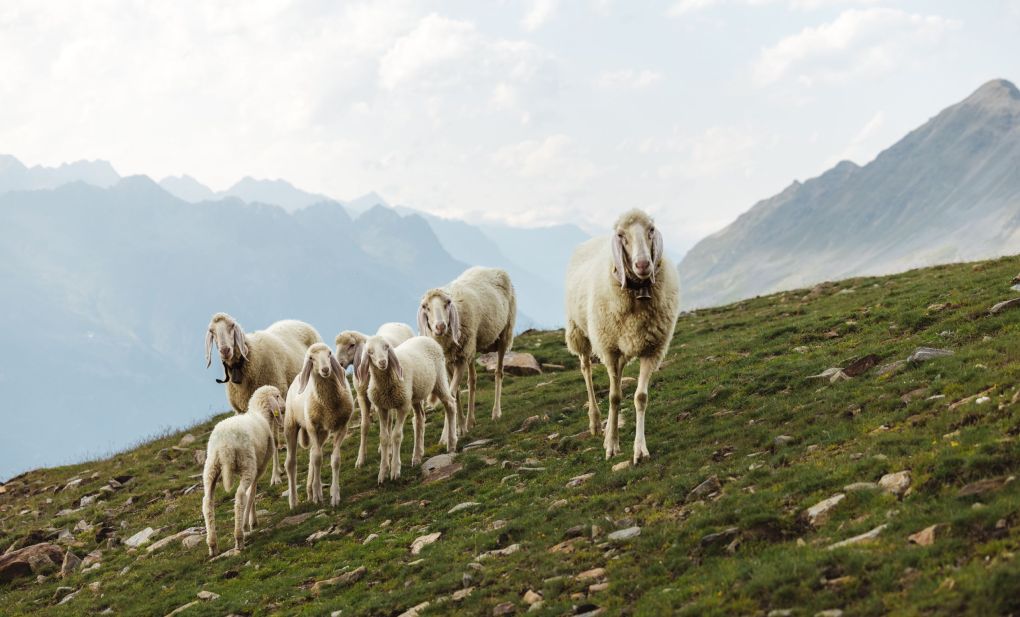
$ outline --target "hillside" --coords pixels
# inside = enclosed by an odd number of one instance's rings
[[[862,167],[845,160],[815,179],[794,183],[776,196],[763,200],[723,230],[700,241],[679,264],[685,306],[700,307],[851,276],[884,274],[935,264],[987,258],[1016,253],[1020,248],[1020,173],[1020,91],[1006,79],[987,82],[966,99],[946,109]]]
[[[354,471],[355,438],[342,445],[342,507],[325,510],[303,502],[294,514],[264,476],[260,526],[242,555],[208,561],[204,544],[171,540],[154,550],[125,548],[120,542],[151,526],[154,543],[202,523],[195,451],[202,451],[213,420],[138,446],[108,459],[27,473],[0,487],[0,542],[6,547],[51,541],[97,563],[62,580],[50,574],[20,578],[2,587],[6,615],[162,615],[187,605],[180,615],[396,615],[420,605],[415,614],[521,614],[541,595],[535,614],[732,615],[809,615],[840,608],[848,615],[999,615],[1020,613],[1020,483],[1013,481],[1020,465],[1020,365],[1017,361],[1020,309],[989,315],[989,306],[1011,297],[1010,280],[1020,269],[1020,256],[988,262],[937,267],[884,278],[858,278],[681,315],[671,350],[652,387],[648,424],[649,463],[613,471],[626,457],[604,462],[600,442],[585,435],[584,384],[557,331],[527,333],[514,346],[567,370],[506,379],[501,423],[488,420],[493,380],[482,375],[478,427],[446,479],[427,483],[407,464],[410,439],[406,439],[403,479],[377,488],[374,465]],[[221,541],[229,547],[233,502],[220,490],[217,511]],[[954,352],[919,363],[900,363],[922,345]],[[426,429],[427,457],[440,454],[436,414]],[[838,494],[836,506],[810,524],[804,511]],[[634,433],[628,399],[621,441],[627,453]],[[416,556],[409,549],[416,538],[442,534]],[[834,544],[877,529],[871,541],[831,548]],[[835,366],[854,377],[811,378]],[[596,382],[605,407],[607,379],[599,366]],[[303,481],[307,455],[299,456],[299,481]]]

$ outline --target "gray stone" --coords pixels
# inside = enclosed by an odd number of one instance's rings
[[[877,538],[887,526],[887,524],[883,524],[865,533],[834,543],[828,546],[828,550],[832,550],[851,545],[870,542]]]
[[[473,502],[469,501],[458,504],[452,507],[447,513],[452,514],[467,509],[476,507],[482,504],[478,502]]]
[[[721,491],[722,487],[720,482],[717,476],[712,475],[693,489],[690,492],[687,496],[687,501],[691,501],[704,498],[714,493]]]
[[[638,526],[634,526],[612,532],[607,535],[607,539],[614,541],[622,541],[631,539],[640,535],[642,529]]]
[[[804,516],[811,525],[815,526],[819,526],[825,522],[828,518],[830,513],[845,497],[845,493],[839,493],[819,502],[805,510]]]
[[[922,363],[937,358],[949,356],[954,354],[954,352],[950,350],[927,347],[919,347],[908,357],[907,361],[911,363]]]
[[[149,542],[151,538],[156,532],[153,528],[148,527],[136,533],[124,541],[125,546],[137,548]]]

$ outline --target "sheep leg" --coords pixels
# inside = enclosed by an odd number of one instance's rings
[[[380,437],[380,467],[377,480],[377,484],[382,484],[389,473],[389,467],[390,447],[389,443],[390,435],[389,425],[390,417],[390,410],[381,408],[377,408],[377,413],[379,421]]]
[[[592,361],[590,355],[583,354],[579,356],[582,373],[585,381],[588,397],[589,432],[592,436],[596,436],[602,431],[600,414],[595,394],[592,372]]]
[[[502,383],[504,372],[503,368],[504,364],[505,349],[501,347],[497,352],[497,363],[495,375],[495,388],[494,395],[495,399],[492,412],[492,419],[499,419],[501,416],[501,395]]]
[[[270,481],[271,486],[281,484],[282,480],[280,473],[279,466],[277,445],[276,436],[276,428],[272,427],[270,432],[269,441],[269,454],[272,460],[272,473]]]
[[[319,438],[318,432],[314,427],[307,431],[309,442],[309,463],[308,474],[306,482],[306,492],[308,500],[314,503],[321,503],[321,472],[322,444]]]
[[[471,394],[469,386],[469,399],[467,407],[460,407],[460,381],[464,373],[464,366],[458,365],[454,367],[450,382],[450,388],[453,395],[457,402],[457,406],[459,418],[457,423],[458,437],[464,437],[471,428],[470,421],[470,398]]]
[[[287,450],[285,462],[285,466],[288,477],[288,499],[290,509],[294,509],[298,503],[296,484],[296,463],[297,441],[298,428],[295,422],[286,426],[284,430]]]
[[[449,425],[453,427],[446,436],[446,448],[448,453],[455,452],[457,445],[457,417],[456,402],[449,392],[440,390],[438,395],[444,406],[445,414],[445,424]]]
[[[203,476],[204,492],[202,508],[207,535],[207,543],[210,557],[215,556],[217,551],[217,536],[215,524],[215,512],[214,501],[215,485],[218,479],[218,475],[217,471],[207,465]]]
[[[357,469],[364,465],[366,459],[367,441],[370,417],[370,408],[365,393],[361,387],[356,388],[357,400],[360,412],[361,423],[360,428],[360,441],[358,453],[355,465]]]
[[[605,429],[604,444],[607,460],[618,454],[620,450],[619,446],[618,423],[619,410],[621,399],[620,389],[622,376],[622,363],[618,354],[610,354],[604,359],[610,382],[610,394],[609,415]]]
[[[414,406],[414,413],[412,420],[414,431],[414,440],[412,460],[412,465],[416,466],[421,464],[424,453],[424,438],[425,416],[424,406],[422,401],[417,401]]]
[[[252,533],[257,523],[257,517],[255,511],[256,492],[257,486],[257,480],[252,483],[247,497],[245,521],[248,535]]]
[[[468,361],[467,365],[468,379],[468,406],[466,411],[467,415],[467,424],[463,432],[467,433],[476,423],[475,409],[477,380],[476,369],[476,364],[473,359]]]
[[[333,448],[331,456],[331,469],[332,475],[330,491],[332,507],[337,507],[340,502],[339,482],[340,460],[340,454],[341,444],[347,433],[347,427],[343,426],[334,436],[333,441]]]
[[[234,528],[235,548],[239,551],[244,548],[244,536],[243,531],[246,515],[246,509],[247,495],[252,483],[251,479],[248,474],[243,474],[240,479],[238,488],[235,494],[234,521]]]
[[[635,435],[633,459],[633,464],[637,464],[641,458],[650,458],[645,439],[645,415],[648,397],[648,388],[651,375],[655,369],[657,363],[655,358],[643,357],[640,360],[640,370],[634,399],[635,411]]]
[[[409,404],[396,410],[396,414],[394,420],[394,429],[391,435],[391,452],[392,458],[390,472],[390,479],[395,480],[399,478],[401,474],[401,449],[403,437],[403,430],[407,415],[414,412]]]

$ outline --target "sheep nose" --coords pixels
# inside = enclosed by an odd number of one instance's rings
[[[643,274],[648,272],[651,265],[650,261],[646,259],[642,259],[635,263],[635,268],[639,274]]]
[[[227,360],[231,359],[232,353],[232,348],[228,347],[223,347],[225,348],[220,348],[220,355],[222,359]]]
[[[445,323],[438,323],[435,327],[436,333],[441,335],[445,332],[446,328],[446,327]]]
[[[321,369],[323,370],[320,370],[320,375],[323,377],[328,377],[329,375],[329,371],[325,369]]]

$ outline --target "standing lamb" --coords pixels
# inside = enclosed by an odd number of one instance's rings
[[[674,266],[664,253],[661,234],[647,214],[636,209],[625,213],[616,221],[612,238],[594,238],[580,245],[573,254],[566,276],[566,343],[570,351],[578,356],[587,389],[589,408],[589,428],[592,435],[597,435],[601,424],[592,378],[592,354],[597,355],[607,367],[610,384],[609,416],[603,442],[607,459],[619,453],[618,418],[623,367],[632,358],[639,358],[640,368],[634,400],[636,414],[633,462],[649,456],[645,440],[645,416],[650,375],[659,368],[673,335],[679,311],[679,276]]]
[[[216,424],[209,438],[203,474],[204,497],[202,506],[210,556],[215,556],[217,549],[217,536],[215,524],[215,510],[213,502],[217,480],[222,477],[224,490],[230,492],[234,474],[239,478],[234,507],[234,527],[235,549],[243,549],[245,527],[250,533],[257,523],[255,503],[258,479],[271,458],[274,478],[279,478],[278,464],[276,455],[275,428],[280,422],[284,401],[278,387],[267,385],[256,390],[246,405],[248,412],[229,417]]]
[[[255,390],[264,385],[274,385],[283,393],[300,371],[307,347],[322,340],[316,330],[309,324],[294,320],[277,321],[264,330],[246,334],[235,319],[226,313],[216,313],[211,320],[206,334],[205,347],[207,367],[211,366],[213,342],[217,345],[224,372],[224,378],[216,383],[225,383],[228,401],[236,413],[246,412],[248,402]]]
[[[355,467],[360,468],[364,464],[366,456],[368,426],[371,418],[371,409],[367,400],[367,393],[368,383],[362,383],[355,374],[353,381],[354,388],[360,412],[361,423],[360,428],[360,442]],[[348,330],[340,333],[335,337],[336,351],[336,357],[341,367],[345,369],[353,364],[359,346],[363,346],[369,336],[357,331]],[[413,337],[414,333],[408,325],[401,323],[392,322],[381,325],[375,334],[383,337],[394,347]]]
[[[497,352],[494,401],[491,418],[498,419],[501,415],[501,392],[504,356],[511,349],[516,315],[516,298],[509,275],[504,270],[472,266],[446,287],[428,290],[422,298],[418,314],[419,335],[431,337],[440,343],[446,357],[447,367],[451,374],[450,385],[461,411],[459,426],[462,434],[466,434],[475,423],[476,353]],[[460,406],[460,381],[466,372],[468,381],[468,404],[466,410]]]
[[[296,475],[297,443],[310,451],[306,488],[307,498],[314,503],[322,503],[321,466],[322,448],[325,441],[332,435],[333,447],[331,458],[331,506],[339,506],[339,480],[340,446],[346,435],[354,404],[345,373],[328,346],[323,343],[316,343],[308,348],[302,370],[292,383],[287,394],[284,427],[287,448],[286,463],[289,491],[289,504],[291,509],[297,506]]]
[[[445,406],[444,436],[448,453],[455,450],[457,441],[457,416],[455,399],[450,393],[443,350],[437,342],[427,337],[416,336],[395,347],[379,335],[367,338],[363,348],[359,348],[355,364],[357,377],[362,383],[369,381],[368,398],[379,416],[381,455],[378,483],[382,483],[386,477],[397,480],[401,473],[400,451],[406,417],[413,411],[414,441],[412,464],[419,465],[424,453],[424,424],[425,420],[424,401],[433,395]]]

